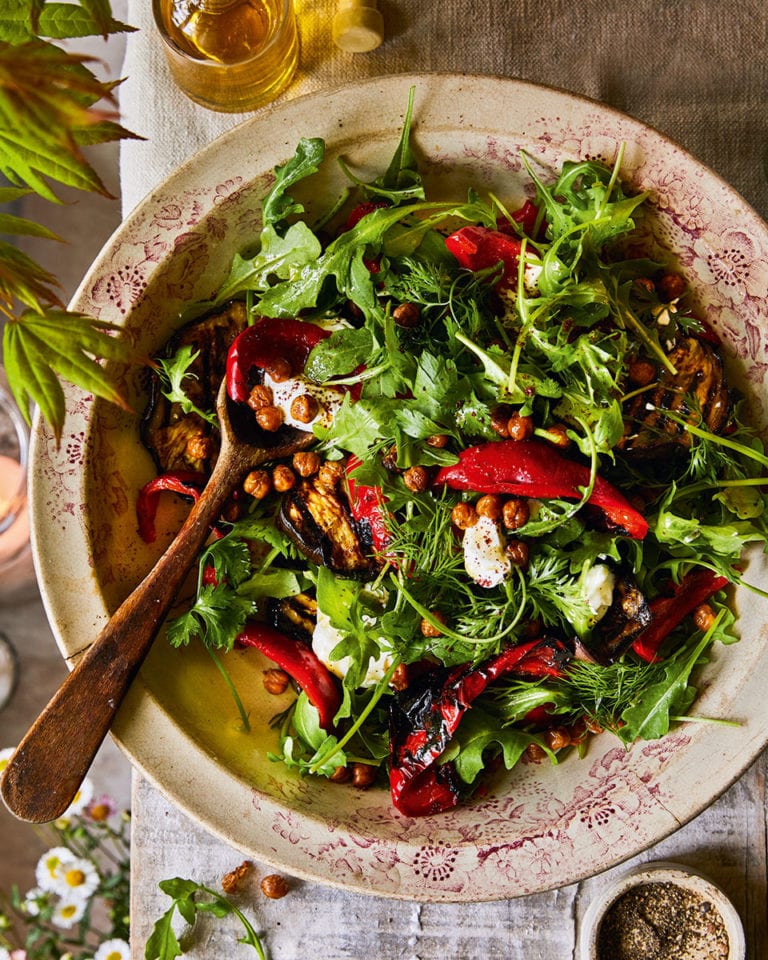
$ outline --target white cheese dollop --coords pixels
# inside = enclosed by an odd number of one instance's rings
[[[343,633],[332,625],[330,619],[322,610],[318,609],[316,623],[312,639],[312,649],[321,661],[327,666],[330,671],[340,678],[344,677],[351,664],[351,658],[346,656],[338,660],[331,659],[331,653],[336,646],[343,638]],[[367,671],[360,686],[369,687],[374,685],[383,678],[392,663],[392,653],[382,651],[378,658],[369,660]]]
[[[590,567],[582,577],[582,590],[587,604],[594,615],[592,622],[596,623],[606,614],[612,603],[616,579],[612,570],[605,564],[598,563]]]
[[[499,523],[488,517],[480,516],[476,524],[465,530],[462,544],[463,548],[465,569],[470,577],[481,587],[489,588],[499,585],[509,576],[512,566],[511,560],[504,551],[504,540]]]
[[[281,382],[275,381],[265,371],[263,379],[264,385],[271,388],[273,395],[273,405],[282,409],[284,413],[284,423],[305,431],[317,424],[327,428],[331,425],[334,416],[343,401],[345,393],[342,389],[317,384],[300,375]],[[318,403],[319,407],[318,413],[314,419],[308,423],[297,420],[291,414],[290,410],[293,400],[305,394],[311,395]]]

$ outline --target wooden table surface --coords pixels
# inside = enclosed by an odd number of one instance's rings
[[[474,904],[435,904],[397,901],[350,893],[317,883],[294,880],[285,898],[271,902],[260,893],[258,878],[274,871],[255,862],[252,878],[236,900],[264,938],[271,960],[445,960],[575,960],[581,921],[591,899],[633,864],[660,860],[681,863],[705,873],[730,896],[745,925],[748,960],[768,958],[768,923],[766,917],[766,829],[768,752],[710,808],[662,842],[627,863],[575,885],[518,899]],[[241,854],[212,837],[167,802],[143,777],[135,775],[133,797],[132,940],[135,960],[139,960],[153,923],[170,903],[156,885],[163,879],[178,875],[218,887],[223,876],[244,861]],[[230,919],[197,926],[189,956],[195,960],[237,960],[254,956],[252,949],[236,944],[240,931]]]
[[[722,175],[764,215],[768,212],[768,189],[764,162],[768,131],[765,96],[768,85],[768,35],[763,0],[746,0],[735,6],[704,0],[696,6],[672,0],[593,0],[580,4],[559,0],[542,4],[529,0],[447,0],[429,5],[416,0],[381,0],[388,40],[377,52],[361,56],[342,55],[328,44],[327,24],[335,4],[318,0],[297,0],[302,36],[302,66],[291,96],[352,79],[417,69],[513,76],[570,90],[606,102],[662,130]],[[351,894],[317,883],[295,882],[287,898],[267,901],[254,883],[241,897],[264,936],[273,960],[356,958],[431,958],[557,960],[575,957],[579,925],[589,900],[628,865],[567,888],[510,901],[458,905],[410,903]],[[716,804],[637,860],[672,859],[700,869],[725,888],[745,922],[749,959],[768,957],[766,914],[766,776],[768,757],[764,754]],[[180,101],[167,86],[150,42],[152,30],[146,0],[128,0],[128,21],[144,29],[128,38],[124,92],[124,123],[148,139],[122,145],[121,166],[125,212],[180,160],[237,119],[216,117]],[[134,785],[133,926],[134,958],[140,958],[153,921],[168,906],[156,883],[178,874],[214,885],[243,858],[192,823],[137,774]],[[189,956],[214,960],[253,956],[253,951],[235,944],[235,927],[226,920],[199,930]]]

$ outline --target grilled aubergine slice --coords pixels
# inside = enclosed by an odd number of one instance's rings
[[[268,620],[276,629],[290,637],[310,645],[317,620],[317,600],[308,593],[301,593],[278,599],[274,598],[267,601]]]
[[[695,337],[688,336],[679,340],[668,356],[676,372],[665,369],[655,387],[637,394],[624,407],[625,432],[617,447],[634,459],[663,459],[690,447],[691,437],[683,423],[668,416],[669,412],[676,414],[680,420],[701,426],[715,434],[722,432],[729,420],[731,409],[731,400],[719,354],[711,345]]]
[[[211,426],[194,412],[184,413],[180,404],[170,402],[162,393],[159,377],[153,376],[150,386],[150,399],[142,421],[141,430],[142,440],[153,456],[160,473],[175,470],[189,470],[209,473],[218,450],[218,439],[214,440]],[[214,410],[217,392],[225,373],[228,348],[234,339],[246,326],[247,318],[245,303],[233,301],[183,326],[168,342],[166,356],[171,357],[183,346],[189,345],[198,353],[189,370],[192,375],[184,384],[185,392],[196,406],[204,410]]]
[[[303,554],[315,563],[347,578],[367,581],[374,578],[378,572],[376,561],[371,557],[372,545],[366,539],[365,532],[352,516],[346,496],[339,484],[332,486],[315,477],[303,480],[284,495],[277,519],[277,526],[287,534]]]

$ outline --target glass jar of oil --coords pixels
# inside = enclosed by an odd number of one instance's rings
[[[292,0],[153,0],[154,15],[164,46],[171,72],[177,84],[192,100],[211,109],[229,112],[247,112],[258,108],[277,97],[293,78],[298,60],[298,34]]]

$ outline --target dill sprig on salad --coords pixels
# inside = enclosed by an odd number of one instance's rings
[[[194,498],[205,483],[219,448],[213,401],[223,378],[239,428],[253,436],[278,438],[287,425],[314,432],[314,447],[247,475],[200,558],[196,600],[167,630],[172,645],[203,643],[228,681],[226,652],[254,648],[275,664],[263,674],[269,692],[297,691],[290,707],[275,716],[272,757],[299,771],[365,787],[388,780],[394,805],[408,816],[440,813],[484,790],[483,772],[585,749],[590,736],[607,730],[625,743],[662,737],[689,713],[696,697],[695,674],[715,645],[737,641],[727,587],[741,583],[744,549],[766,544],[764,453],[759,438],[741,418],[742,402],[726,381],[717,336],[696,317],[685,282],[670,266],[637,253],[647,195],[624,190],[620,162],[568,161],[554,174],[522,156],[531,181],[526,201],[512,206],[470,188],[465,201],[433,203],[426,194],[411,146],[411,104],[391,165],[374,182],[363,182],[344,165],[350,188],[321,219],[310,223],[293,189],[316,174],[325,157],[321,139],[302,139],[263,202],[262,230],[252,249],[237,255],[216,301],[200,305],[172,338],[158,368],[143,433],[160,472],[140,493],[140,533],[151,541],[156,501],[164,490]]]

